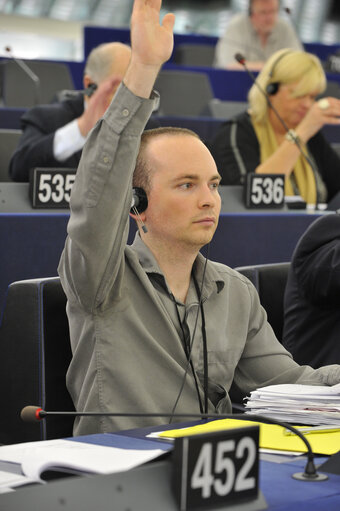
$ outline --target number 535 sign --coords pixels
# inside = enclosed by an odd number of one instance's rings
[[[34,168],[30,174],[30,197],[33,208],[68,208],[69,204],[71,191],[76,175],[76,169],[66,168]]]
[[[173,487],[181,511],[185,511],[189,509],[210,509],[215,506],[220,506],[224,504],[225,508],[246,501],[256,501],[258,497],[258,460],[259,426],[252,426],[243,428],[221,431],[215,433],[176,438],[173,456],[174,466]],[[265,509],[260,506],[255,509]]]

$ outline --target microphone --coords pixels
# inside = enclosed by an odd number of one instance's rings
[[[313,162],[307,153],[303,149],[300,142],[299,138],[295,136],[289,128],[286,123],[272,103],[270,99],[269,94],[261,87],[253,73],[251,72],[246,64],[246,60],[244,56],[240,53],[236,53],[234,56],[235,60],[242,65],[254,84],[266,99],[268,105],[272,110],[279,121],[285,130],[290,136],[293,141],[298,148],[301,154],[306,160],[311,167],[315,177],[316,171]],[[318,196],[318,191],[316,186],[316,207],[319,203]]]
[[[48,417],[69,416],[79,417],[83,416],[98,417],[128,417],[151,418],[177,418],[223,419],[233,419],[277,425],[289,430],[298,436],[304,443],[307,449],[307,463],[303,472],[294,474],[291,476],[295,479],[307,481],[323,481],[328,479],[328,475],[317,472],[314,462],[314,454],[309,442],[299,429],[290,424],[273,419],[260,415],[240,413],[242,414],[194,413],[184,413],[178,414],[172,413],[140,413],[108,412],[89,412],[67,411],[47,411],[37,406],[30,405],[24,407],[21,411],[20,415],[22,420],[26,422],[38,422]]]
[[[30,68],[25,62],[21,59],[16,58],[13,54],[10,46],[7,46],[4,48],[11,58],[30,79],[34,84],[34,101],[35,105],[39,104],[41,95],[40,90],[40,79]]]

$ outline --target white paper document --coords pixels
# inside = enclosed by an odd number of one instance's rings
[[[70,471],[76,473],[91,473],[106,474],[128,470],[147,462],[164,454],[164,450],[158,449],[143,450],[127,449],[122,449],[114,447],[108,447],[69,440],[48,440],[50,441],[33,442],[9,445],[0,447],[0,460],[20,464],[23,475],[33,481],[42,482],[41,475],[47,470],[59,470],[67,472]]]
[[[246,409],[246,413],[263,415],[278,420],[309,425],[325,425],[340,426],[340,384],[332,386],[320,386],[293,384],[285,384],[281,385],[273,385],[257,389],[251,393],[245,404]]]

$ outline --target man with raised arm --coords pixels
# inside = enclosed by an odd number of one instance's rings
[[[109,108],[93,130],[84,148],[71,198],[71,212],[66,243],[59,267],[62,284],[68,299],[67,307],[73,355],[67,377],[67,384],[77,410],[81,411],[170,414],[174,411],[179,422],[181,413],[231,412],[231,405],[228,392],[233,381],[246,393],[258,386],[279,383],[333,384],[340,382],[340,366],[332,366],[315,370],[297,365],[276,339],[261,306],[255,289],[247,279],[224,265],[205,260],[198,250],[211,240],[217,226],[220,211],[219,176],[213,158],[205,146],[194,133],[173,128],[152,130],[141,135],[153,108],[153,85],[160,68],[172,53],[174,15],[168,14],[159,22],[161,0],[135,0],[131,22],[132,57],[126,75]],[[165,423],[164,417],[102,417],[76,419],[74,431],[76,435],[117,430]],[[143,188],[149,202],[134,216],[140,228],[131,247],[126,245],[133,186]]]

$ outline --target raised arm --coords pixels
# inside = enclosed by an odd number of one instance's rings
[[[78,300],[89,312],[104,306],[109,293],[119,294],[120,275],[124,270],[124,254],[129,228],[129,215],[132,193],[132,177],[139,146],[141,134],[154,106],[150,94],[159,69],[171,54],[173,45],[172,29],[174,21],[174,15],[167,15],[161,24],[159,20],[161,0],[135,0],[132,14],[131,27],[132,56],[126,75],[111,104],[90,134],[84,148],[71,196],[71,216],[68,227],[69,236],[58,268],[66,294],[70,300]]]

